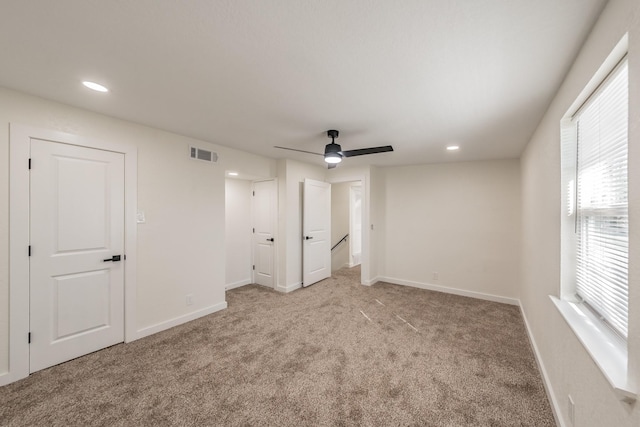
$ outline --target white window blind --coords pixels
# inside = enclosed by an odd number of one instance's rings
[[[577,127],[577,200],[576,231],[577,235],[576,262],[576,293],[583,301],[617,332],[626,338],[628,322],[628,207],[627,174],[628,134],[628,68],[626,58],[592,96],[573,119]]]

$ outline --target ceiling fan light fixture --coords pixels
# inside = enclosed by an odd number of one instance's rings
[[[381,153],[390,152],[394,151],[392,145],[365,148],[343,151],[340,144],[335,143],[335,139],[339,136],[339,131],[335,130],[328,130],[327,135],[331,140],[331,142],[325,146],[324,154],[303,150],[278,146],[274,146],[274,148],[289,150],[322,156],[327,164],[329,169],[335,168],[337,164],[341,162],[343,158]]]
[[[329,152],[325,154],[324,159],[326,163],[335,164],[339,163],[343,160],[342,159],[341,155],[337,152]]]

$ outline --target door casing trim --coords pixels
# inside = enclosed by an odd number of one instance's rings
[[[370,239],[370,195],[370,173],[365,174],[357,174],[334,177],[328,177],[327,182],[334,184],[349,182],[360,182],[362,188],[361,199],[361,220],[362,224],[361,247],[361,284],[366,285],[371,285],[378,280],[370,278],[370,249],[369,245]]]
[[[124,277],[124,337],[126,343],[138,338],[136,319],[136,293],[137,239],[136,213],[137,209],[137,148],[133,145],[107,141],[51,130],[11,123],[9,131],[10,136],[9,141],[9,361],[8,372],[0,375],[0,386],[14,382],[29,375],[29,346],[28,342],[29,324],[29,266],[28,247],[30,243],[30,211],[29,194],[30,178],[28,166],[31,138],[121,153],[125,156],[125,236],[124,241],[126,258]]]

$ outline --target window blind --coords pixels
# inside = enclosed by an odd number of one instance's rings
[[[574,118],[577,128],[577,165],[576,170],[577,190],[576,231],[577,235],[576,266],[576,293],[586,304],[623,337],[627,338],[628,316],[628,193],[627,186],[628,122],[628,66],[625,58]]]

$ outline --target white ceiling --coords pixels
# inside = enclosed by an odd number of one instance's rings
[[[274,144],[321,153],[327,142],[326,129],[340,129],[339,142],[345,150],[391,144],[396,152],[346,159],[349,164],[395,165],[519,157],[606,0],[215,0],[138,0],[134,1],[62,0],[3,0],[0,9],[0,85],[127,120],[270,157],[284,157],[323,164],[321,157],[273,149]],[[87,90],[79,82],[90,79],[111,88],[107,95]],[[445,145],[455,143],[461,146],[460,152],[446,152]]]

